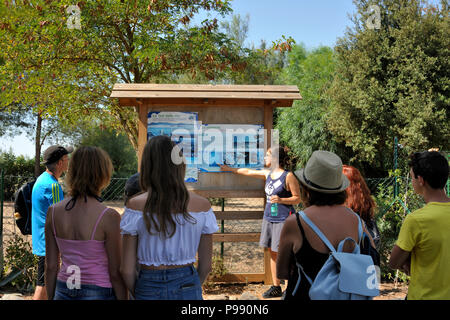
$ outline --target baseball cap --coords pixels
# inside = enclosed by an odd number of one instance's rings
[[[61,159],[64,155],[69,154],[73,152],[73,147],[68,147],[66,148],[59,145],[53,145],[48,148],[44,151],[43,158],[43,162],[45,165],[50,164],[56,162]]]

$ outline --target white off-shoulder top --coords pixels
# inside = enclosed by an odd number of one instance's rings
[[[176,223],[176,229],[175,233],[172,237],[168,238],[155,233],[151,235],[147,229],[144,221],[142,212],[125,207],[122,217],[120,225],[122,235],[127,235],[138,236],[137,260],[139,264],[156,266],[163,265],[182,265],[196,262],[196,254],[202,234],[211,234],[219,231],[216,218],[212,209],[205,212],[188,212],[195,219],[195,223],[184,219],[181,214],[175,219]]]

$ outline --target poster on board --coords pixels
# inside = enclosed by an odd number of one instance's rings
[[[262,169],[264,166],[264,125],[221,124],[202,124],[201,156],[202,160],[198,165],[200,172],[221,172],[219,164],[226,164],[232,167],[239,168],[244,168]]]
[[[198,114],[195,112],[160,112],[154,111],[148,113],[147,132],[147,138],[148,140],[155,136],[164,135],[169,136],[183,150],[183,154],[186,160],[186,171],[185,182],[198,182],[198,170],[197,161],[198,145],[197,141],[199,140],[200,124],[198,121]]]

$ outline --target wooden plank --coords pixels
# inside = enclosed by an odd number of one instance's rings
[[[220,277],[215,277],[211,280],[214,282],[238,283],[254,283],[263,282],[265,278],[265,274],[263,273],[229,273],[231,274],[226,274]]]
[[[273,283],[272,275],[271,270],[271,256],[269,250],[269,248],[264,248],[264,284],[267,285],[272,285]]]
[[[265,150],[268,150],[271,146],[271,142],[273,123],[273,106],[269,104],[268,105],[267,101],[264,107],[264,128],[266,129],[265,138]]]
[[[299,92],[298,86],[293,85],[212,85],[190,84],[132,84],[116,83],[113,88],[113,91],[134,91],[138,90],[147,91],[207,91],[230,92]]]
[[[213,241],[216,242],[258,242],[260,238],[260,233],[214,233],[213,236]]]
[[[261,198],[265,197],[264,189],[256,190],[244,190],[240,189],[226,190],[196,189],[194,187],[188,186],[188,189],[203,197],[228,198]]]
[[[263,210],[259,211],[254,210],[256,211],[214,211],[217,220],[257,220],[262,219],[264,215],[264,211]]]
[[[148,98],[141,99],[129,98],[119,98],[119,106],[137,106],[141,104],[145,104],[149,106],[154,106],[158,108],[177,107],[181,106],[193,108],[200,108],[219,107],[223,108],[260,107],[263,105],[265,100],[257,99],[209,99],[206,103],[204,99],[184,98],[175,99],[169,98],[156,98],[152,99]],[[282,100],[277,98],[271,106],[275,108],[282,107],[291,107],[293,103],[293,99]]]
[[[138,123],[138,170],[140,173],[140,165],[144,148],[147,142],[147,106],[145,105],[142,105],[138,106],[138,114],[139,118]]]
[[[180,92],[176,91],[113,91],[110,97],[113,98],[192,98],[215,99],[271,99],[278,100],[276,99],[285,100],[300,99],[301,97],[298,92],[259,92],[217,92],[201,91],[197,92],[187,91]]]

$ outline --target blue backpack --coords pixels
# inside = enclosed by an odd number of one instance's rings
[[[358,243],[349,236],[340,242],[337,251],[325,236],[317,227],[306,215],[303,211],[298,212],[302,218],[321,239],[330,250],[330,255],[313,281],[304,271],[301,265],[297,261],[298,273],[298,280],[292,295],[298,290],[301,280],[302,273],[311,285],[309,295],[312,300],[370,300],[374,297],[379,295],[379,286],[376,268],[370,255],[360,254],[360,248]],[[342,251],[344,245],[346,241],[353,241],[355,245],[353,253],[347,253]],[[359,241],[361,241],[362,235],[362,225],[359,216],[355,214],[358,218],[358,225]]]

